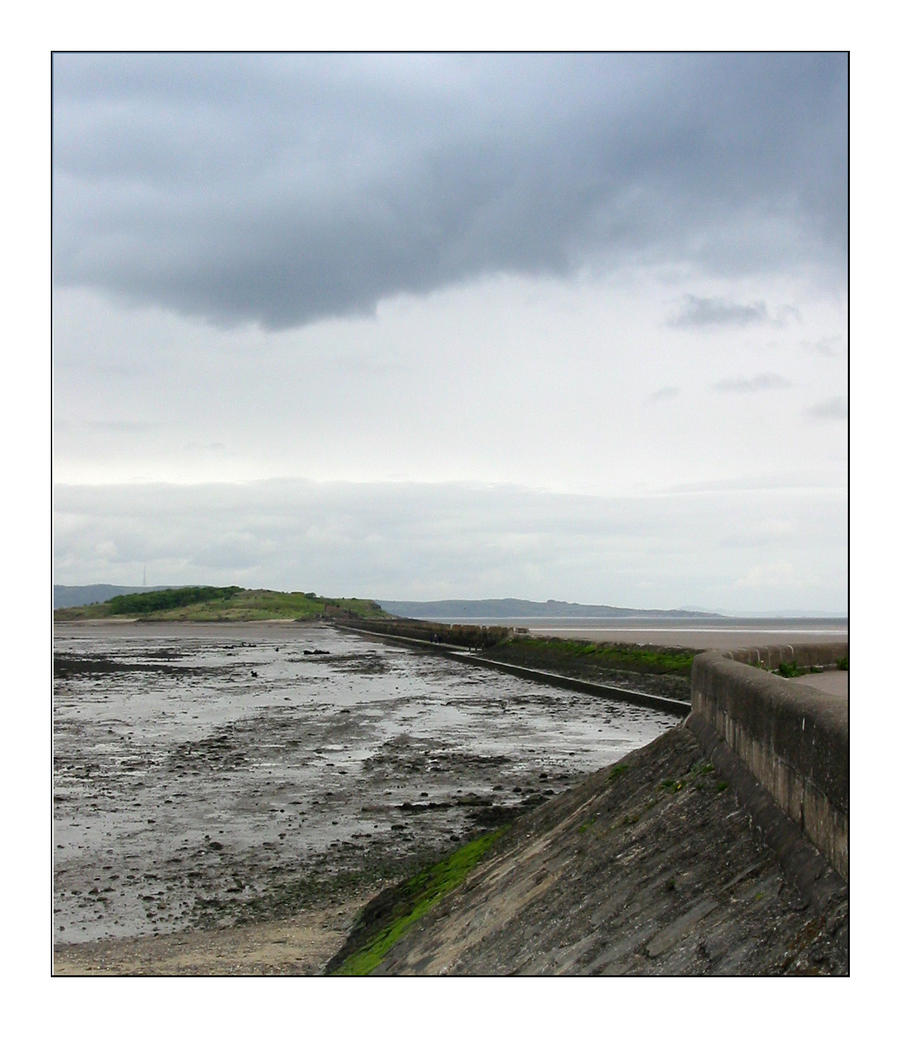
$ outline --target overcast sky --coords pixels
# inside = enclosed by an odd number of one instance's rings
[[[200,582],[391,598],[514,596],[643,607],[842,610],[846,609],[847,351],[847,63],[843,54],[526,54],[56,55],[54,61],[54,581],[141,583]]]

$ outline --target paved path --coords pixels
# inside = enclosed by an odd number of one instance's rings
[[[832,670],[823,672],[819,674],[810,674],[799,676],[791,681],[811,686],[828,693],[840,696],[846,699],[849,697],[849,671]]]

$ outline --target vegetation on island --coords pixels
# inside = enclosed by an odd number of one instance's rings
[[[162,590],[120,595],[102,603],[55,610],[53,618],[60,621],[113,618],[132,618],[151,621],[169,620],[203,622],[268,620],[273,619],[306,621],[321,619],[327,616],[372,618],[386,615],[379,606],[371,600],[352,598],[330,598],[307,592],[282,592],[238,587],[188,586]]]

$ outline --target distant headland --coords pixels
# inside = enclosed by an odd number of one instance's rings
[[[314,620],[330,616],[369,618],[384,617],[384,612],[377,604],[367,599],[323,597],[311,592],[281,592],[262,589],[247,589],[240,587],[185,586],[106,595],[106,589],[114,591],[121,588],[98,585],[77,588],[54,586],[54,600],[58,600],[57,591],[79,589],[90,603],[54,608],[54,620],[61,621],[115,619],[208,622],[241,622],[267,620]]]
[[[721,618],[721,613],[683,609],[640,609],[598,605],[589,605],[553,600],[542,602],[513,598],[497,599],[414,601],[392,601],[377,599],[377,603],[386,611],[394,615],[410,618],[534,618],[548,617],[561,618],[669,618],[673,619],[706,618]]]

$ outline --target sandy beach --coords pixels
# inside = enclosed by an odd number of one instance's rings
[[[57,947],[54,956],[54,975],[66,976],[311,976],[320,974],[328,961],[339,949],[349,933],[356,915],[377,892],[364,891],[338,902],[326,897],[289,918],[272,920],[254,925],[108,940]]]

